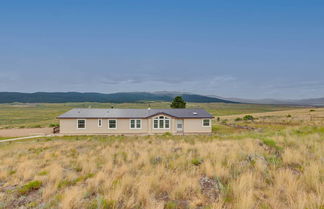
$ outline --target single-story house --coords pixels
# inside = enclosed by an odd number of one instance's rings
[[[128,135],[135,134],[144,135],[159,134],[168,132],[174,134],[210,134],[212,130],[211,123],[212,115],[203,109],[121,109],[117,109],[113,108],[109,109],[77,108],[69,111],[57,117],[60,121],[60,134],[106,134],[119,135],[123,134]]]

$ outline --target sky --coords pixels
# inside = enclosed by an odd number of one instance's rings
[[[113,93],[111,92],[156,91],[176,91],[219,96],[223,97],[293,99],[324,97],[324,0],[245,0],[202,0],[165,0],[155,1],[133,0],[113,1],[93,0],[89,1],[75,0],[36,1],[32,0],[11,1],[3,0],[0,5],[0,91],[37,92],[43,91],[52,92],[71,91]]]

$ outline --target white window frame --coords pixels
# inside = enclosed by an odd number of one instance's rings
[[[178,132],[179,130],[182,131],[184,130],[184,120],[182,119],[177,119],[176,122],[176,128]],[[178,128],[178,125],[181,125],[181,128]],[[182,123],[179,123],[180,122]]]
[[[98,119],[98,127],[102,127],[102,119]]]
[[[158,127],[156,128],[154,126],[155,119],[153,118],[152,122],[153,122],[152,126],[154,130],[155,129],[159,129],[159,124],[159,120],[157,120],[157,125]]]
[[[165,119],[164,122],[164,129],[170,129],[171,123],[171,121],[169,117],[167,118],[169,119]],[[168,121],[168,128],[165,128],[166,125],[166,121]]]
[[[117,122],[118,124],[117,120],[118,119],[108,119],[108,129],[117,129]],[[110,121],[115,121],[116,127],[114,128],[110,128]]]
[[[170,129],[171,127],[171,118],[167,116],[161,115],[157,115],[159,116],[153,117],[152,124],[153,129]],[[165,128],[165,121],[168,120],[169,122],[169,127],[167,128]],[[155,128],[154,125],[154,121],[157,120],[158,122],[158,128]],[[160,120],[163,120],[164,121],[163,126],[163,128],[160,128]],[[160,119],[161,116],[165,117],[162,119]]]
[[[77,121],[76,125],[77,129],[86,129],[86,122],[87,124],[86,119],[77,119]],[[84,128],[79,128],[79,121],[82,121],[80,120],[84,120]]]
[[[142,129],[142,119],[131,119],[129,121],[129,128],[131,129]],[[135,121],[135,127],[133,128],[131,126],[131,121],[134,120]],[[140,121],[140,128],[137,128],[137,124],[136,123],[138,120]]]
[[[211,127],[211,119],[202,119],[202,127]],[[204,120],[209,120],[209,125],[207,126],[204,125]]]

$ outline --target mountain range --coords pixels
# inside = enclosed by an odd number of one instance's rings
[[[216,96],[208,96],[196,94],[179,92],[159,91],[161,92],[125,92],[105,94],[106,93],[91,93],[69,92],[38,92],[32,93],[10,92],[0,92],[0,103],[11,103],[15,102],[26,103],[54,103],[77,102],[96,102],[127,103],[153,101],[161,101],[170,102],[176,96],[182,96],[186,102],[209,103],[213,102],[228,103],[239,103],[262,104],[291,105],[316,106],[324,106],[324,98],[315,98],[295,100],[260,99],[227,98]]]
[[[126,103],[150,101],[165,101],[169,102],[173,100],[174,97],[178,95],[183,97],[185,101],[189,102],[208,103],[214,102],[233,103],[239,103],[214,97],[205,96],[196,94],[183,93],[169,92],[157,92],[153,93],[145,92],[127,92],[106,94],[102,93],[91,93],[69,92],[41,92],[31,93],[9,92],[0,92],[0,103],[11,103],[15,102],[26,103],[54,103],[77,102],[101,102],[122,103]]]

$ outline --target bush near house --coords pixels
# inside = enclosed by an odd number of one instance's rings
[[[243,118],[243,120],[248,121],[253,121],[255,118],[251,115],[245,115]]]

